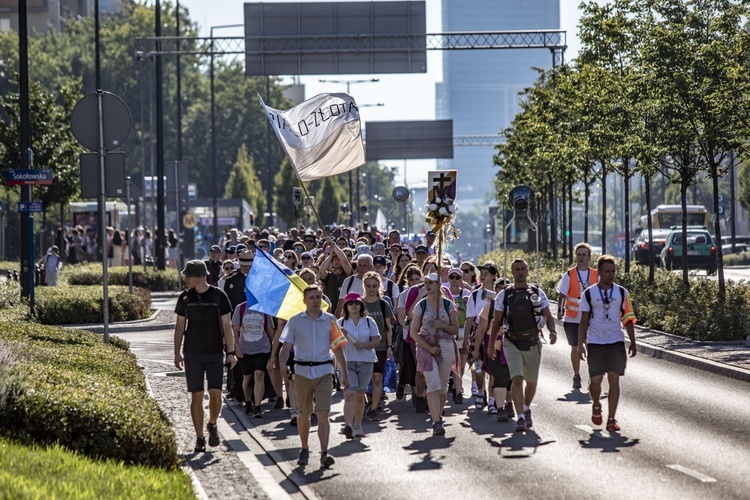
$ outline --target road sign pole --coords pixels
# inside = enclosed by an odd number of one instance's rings
[[[103,315],[104,343],[109,344],[109,325],[108,282],[108,255],[106,241],[107,237],[106,218],[106,203],[105,162],[106,152],[104,138],[103,107],[103,92],[97,88],[98,110],[98,145],[100,181],[99,204],[98,210],[99,218],[99,226],[100,244],[102,259],[103,293],[102,311]]]
[[[131,203],[130,188],[131,180],[130,176],[126,176],[126,198],[128,218],[128,226],[126,234],[126,241],[128,245],[128,251],[129,255],[128,262],[128,269],[129,267],[128,275],[129,293],[133,295],[133,284],[132,269],[133,265],[132,242],[131,240],[132,236],[132,230],[133,224],[131,210]]]
[[[34,317],[35,297],[35,291],[34,287],[35,283],[34,250],[34,217],[30,211],[27,216],[29,230],[28,234],[29,240],[28,239],[29,251],[29,264],[28,283],[29,293],[30,315]]]

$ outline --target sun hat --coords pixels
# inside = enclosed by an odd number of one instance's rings
[[[184,269],[182,270],[182,274],[187,277],[200,277],[207,276],[208,272],[204,261],[200,260],[189,260],[185,265]]]

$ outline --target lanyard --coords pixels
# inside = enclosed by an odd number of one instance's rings
[[[612,298],[612,289],[610,289],[610,294],[609,298],[606,291],[603,292],[601,288],[597,287],[601,298],[603,303],[603,308],[605,312],[605,319],[610,320],[609,314],[610,302],[610,298]]]
[[[577,268],[576,267],[576,272],[578,276],[579,281],[582,285],[583,290],[584,289],[588,287],[590,283],[589,284],[590,276],[590,270],[587,271],[587,276],[586,281],[584,281],[581,274]]]

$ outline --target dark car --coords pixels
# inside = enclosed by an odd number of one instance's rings
[[[654,256],[654,261],[657,266],[660,262],[660,254],[665,244],[667,237],[671,231],[670,229],[652,229],[653,239],[649,245],[648,233],[648,229],[643,229],[634,241],[632,252],[633,259],[637,264],[648,265],[649,259],[648,252],[650,247],[651,251]]]
[[[689,227],[687,229],[687,244],[683,245],[681,229],[675,229],[668,235],[666,243],[661,253],[661,259],[662,267],[669,269],[682,267],[682,260],[683,250],[686,246],[687,252],[688,269],[705,269],[709,275],[716,272],[718,266],[717,262],[716,245],[712,237],[708,231],[702,228]]]

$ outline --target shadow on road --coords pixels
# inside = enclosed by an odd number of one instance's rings
[[[439,456],[434,456],[434,451],[449,448],[455,440],[455,437],[435,436],[429,436],[422,440],[414,441],[409,445],[403,448],[412,455],[423,455],[420,461],[410,464],[409,469],[411,471],[436,470],[442,468],[441,460],[445,459],[446,455],[441,453]]]
[[[578,389],[573,389],[562,397],[557,398],[557,401],[568,402],[574,402],[578,404],[589,404],[591,401],[590,394],[582,391]]]
[[[602,434],[601,430],[595,430],[590,435],[588,440],[579,440],[581,447],[587,449],[599,449],[604,453],[619,453],[621,448],[626,448],[635,446],[640,443],[640,439],[631,439],[616,432],[611,432],[607,435]]]
[[[551,440],[543,441],[539,435],[533,430],[528,430],[525,432],[513,432],[507,437],[499,441],[495,438],[487,436],[486,440],[492,447],[497,448],[500,455],[504,458],[514,459],[515,458],[527,458],[535,454],[539,448],[556,442],[556,440]]]

